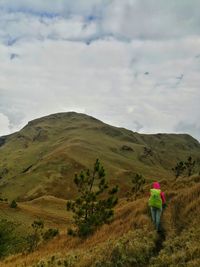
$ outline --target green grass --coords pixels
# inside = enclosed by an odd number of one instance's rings
[[[200,145],[195,139],[188,135],[168,134],[147,135],[135,133],[131,131],[121,128],[113,127],[86,115],[72,112],[56,114],[38,119],[31,122],[19,132],[6,137],[6,143],[0,147],[0,172],[5,169],[9,171],[0,181],[0,196],[11,199],[26,200],[35,198],[45,194],[65,198],[72,198],[76,193],[73,182],[74,173],[79,171],[84,168],[92,168],[95,159],[99,158],[106,170],[107,178],[113,183],[121,184],[125,191],[130,184],[128,180],[131,173],[140,173],[148,180],[154,179],[158,180],[165,179],[169,180],[174,178],[171,169],[180,160],[186,160],[189,154],[200,163]],[[152,156],[144,157],[144,147],[151,148],[153,153]],[[125,145],[131,147],[133,151],[128,151],[121,149]],[[124,190],[119,191],[122,197],[125,193]],[[25,172],[28,167],[31,168]]]
[[[25,233],[29,231],[34,220],[41,219],[43,220],[46,227],[53,227],[65,230],[66,231],[68,225],[70,225],[72,218],[70,213],[66,211],[66,200],[60,199],[50,196],[46,196],[33,200],[33,201],[17,203],[18,205],[16,209],[10,208],[9,203],[0,202],[0,210],[1,218],[3,218],[13,222],[18,223]]]

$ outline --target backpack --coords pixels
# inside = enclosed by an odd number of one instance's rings
[[[149,204],[150,207],[153,207],[161,209],[162,208],[162,204],[161,191],[160,189],[150,189],[150,193]]]

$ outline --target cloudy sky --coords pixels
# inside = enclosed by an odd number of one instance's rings
[[[119,126],[143,133],[171,132],[188,133],[200,140],[200,17],[200,0],[75,0],[0,0],[0,135],[5,135],[20,129],[30,120],[53,113],[72,111],[86,113],[115,126]]]

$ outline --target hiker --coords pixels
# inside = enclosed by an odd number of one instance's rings
[[[166,206],[166,201],[164,193],[162,192],[160,188],[160,184],[158,182],[154,182],[151,189],[150,190],[149,207],[150,205],[152,219],[154,224],[155,224],[157,232],[158,231],[160,230],[160,220],[162,212],[162,211]]]

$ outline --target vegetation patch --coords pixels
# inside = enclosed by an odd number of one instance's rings
[[[200,250],[199,243],[200,231],[199,227],[191,227],[190,229],[185,230],[178,236],[173,237],[164,242],[164,246],[159,255],[151,260],[150,267],[166,267],[170,266],[174,267],[177,266],[198,267],[200,262]]]
[[[102,267],[100,266],[109,267],[117,267],[115,266],[124,267],[131,267],[135,266],[140,267],[147,266],[149,259],[154,255],[156,245],[156,241],[158,237],[155,232],[148,231],[147,229],[138,229],[134,231],[130,231],[121,238],[115,242],[111,241],[112,242],[107,243],[105,248],[102,252],[102,256],[95,263],[90,266],[95,267]]]

